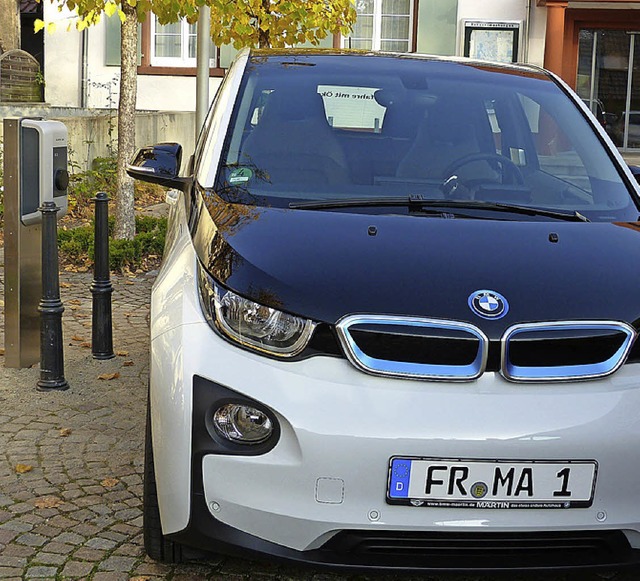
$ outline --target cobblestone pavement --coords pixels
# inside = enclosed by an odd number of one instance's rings
[[[175,566],[157,564],[143,554],[141,510],[144,419],[148,365],[148,301],[154,273],[114,277],[113,311],[115,359],[99,362],[91,358],[91,298],[89,273],[62,273],[61,292],[65,307],[64,320],[65,374],[71,388],[64,392],[40,393],[35,388],[40,373],[37,368],[19,370],[0,367],[0,579],[89,579],[100,581],[168,579],[289,580],[336,581],[347,579],[365,580],[366,576],[348,577],[312,569],[298,569],[270,563],[256,563],[227,557]],[[594,575],[552,575],[525,577],[550,581],[600,579]],[[4,344],[4,308],[0,310],[0,346]],[[492,579],[474,575],[447,579],[474,581]],[[618,580],[640,578],[618,574],[605,577]],[[376,579],[405,580],[407,576],[384,576]],[[0,284],[0,301],[3,306],[4,287]],[[0,283],[4,278],[0,265]]]

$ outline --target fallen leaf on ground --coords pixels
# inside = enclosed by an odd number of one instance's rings
[[[100,374],[97,379],[104,380],[111,380],[116,379],[120,377],[120,374],[117,372],[113,373],[108,373]]]
[[[62,437],[66,437],[70,435],[72,433],[72,429],[68,428],[61,428],[59,431],[59,435]]]
[[[123,284],[128,285],[133,285],[134,283],[128,280],[125,280]]]
[[[74,341],[77,341],[82,342],[86,341],[86,338],[80,337],[82,336],[75,335],[70,338]]]
[[[127,367],[132,366],[134,365],[134,361],[130,360],[128,360],[123,362],[123,367]]]
[[[60,287],[65,288],[70,288],[72,285],[70,283],[66,282],[60,282]]]
[[[123,357],[128,356],[129,352],[125,350],[120,350],[116,351],[116,353],[117,356],[121,356]]]
[[[68,304],[79,305],[81,304],[81,300],[79,299],[71,299],[67,301]]]
[[[81,347],[86,348],[91,348],[91,342],[84,342],[80,344]]]
[[[18,474],[23,474],[29,472],[33,470],[33,466],[19,463],[20,464],[16,464],[15,468],[15,472]]]
[[[105,487],[110,488],[116,486],[119,482],[119,480],[115,478],[105,478],[105,479],[101,481],[101,485]]]
[[[4,348],[0,348],[0,356],[3,356],[5,354],[5,350]]]
[[[51,508],[56,508],[65,503],[63,500],[57,497],[53,496],[45,496],[39,498],[35,500],[35,506],[40,509]]]

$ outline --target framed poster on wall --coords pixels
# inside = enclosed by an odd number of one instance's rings
[[[519,37],[522,22],[518,21],[492,21],[464,20],[462,28],[463,55],[471,58],[496,62],[512,63],[519,61]]]

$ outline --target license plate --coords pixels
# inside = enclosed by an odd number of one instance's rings
[[[585,508],[592,505],[598,464],[594,461],[504,461],[394,457],[390,459],[387,493],[387,503],[432,507],[509,509],[518,508]]]

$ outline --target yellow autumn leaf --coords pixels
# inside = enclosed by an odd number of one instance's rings
[[[117,350],[116,353],[117,356],[121,356],[124,357],[128,356],[129,352],[125,350]]]
[[[113,373],[108,373],[100,374],[97,379],[104,380],[111,380],[116,379],[120,377],[120,374],[117,372]]]
[[[72,432],[73,431],[69,428],[62,428],[59,430],[59,434],[61,437],[65,437],[69,436]]]
[[[117,6],[113,3],[111,2],[107,2],[104,7],[104,12],[110,17],[114,15],[117,9]]]
[[[134,361],[130,360],[128,360],[123,362],[123,367],[127,367],[132,366],[134,365]]]
[[[40,31],[45,27],[45,23],[43,20],[39,19],[35,19],[34,24],[34,33],[38,33]]]
[[[118,9],[117,13],[121,23],[124,23],[126,19],[126,16],[124,12],[120,9]]]
[[[115,478],[106,478],[101,481],[101,485],[108,488],[111,488],[115,486],[119,483],[119,480]]]
[[[56,31],[56,23],[54,22],[50,22],[46,25],[47,33],[52,34]]]
[[[33,466],[29,465],[21,464],[20,463],[15,465],[15,472],[18,474],[23,474],[29,472],[33,470]]]
[[[36,507],[41,509],[50,508],[56,508],[65,503],[63,500],[57,497],[53,496],[44,496],[36,499],[34,503]]]

